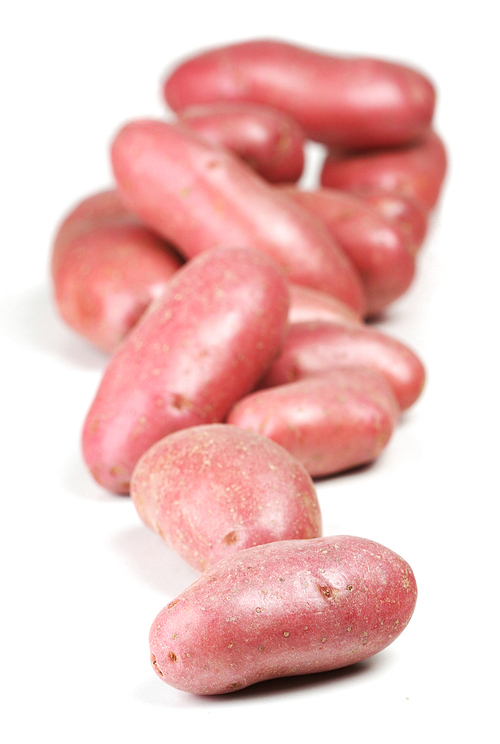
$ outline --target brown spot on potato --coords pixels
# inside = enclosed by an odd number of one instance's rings
[[[329,600],[335,600],[339,594],[339,590],[337,588],[326,585],[318,585],[318,589],[325,598]]]
[[[226,535],[225,536],[222,541],[224,545],[230,545],[235,543],[238,539],[237,534],[235,531],[231,531]]]
[[[151,662],[155,670],[159,676],[163,677],[163,674],[159,667],[158,668],[156,657],[153,653],[151,656]]]
[[[183,396],[179,394],[174,394],[172,397],[171,405],[178,410],[182,410],[189,409],[192,407],[189,400]]]
[[[174,600],[170,602],[167,606],[167,609],[170,609],[176,605],[180,600],[181,599],[174,599]]]
[[[171,661],[176,662],[177,662],[177,655],[173,652],[169,652],[168,655],[168,657]]]

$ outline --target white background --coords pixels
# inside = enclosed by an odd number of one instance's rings
[[[1,299],[2,364],[1,483],[1,700],[0,732],[3,742],[143,742],[175,741],[192,734],[206,741],[314,741],[317,736],[348,742],[492,741],[496,730],[499,569],[497,543],[498,462],[498,293],[499,259],[498,59],[494,19],[480,0],[465,12],[438,2],[310,2],[294,6],[259,0],[246,4],[216,0],[202,4],[89,0],[82,4],[50,1],[11,4],[1,19],[2,244]],[[126,118],[165,115],[159,92],[163,73],[179,59],[203,47],[266,35],[330,51],[384,57],[418,66],[432,78],[440,92],[435,125],[447,144],[450,160],[448,179],[410,292],[390,310],[382,327],[415,349],[427,365],[428,384],[419,402],[407,412],[386,451],[373,467],[318,484],[326,534],[358,534],[383,543],[405,557],[414,569],[419,587],[418,607],[410,624],[393,646],[359,667],[334,673],[269,682],[226,697],[200,698],[166,687],[150,669],[147,636],[154,615],[197,576],[140,522],[129,499],[108,494],[94,483],[82,463],[79,441],[82,423],[107,360],[62,324],[53,307],[48,269],[51,241],[60,218],[81,198],[112,183],[107,146]]]

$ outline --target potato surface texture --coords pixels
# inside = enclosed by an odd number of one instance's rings
[[[289,299],[287,285],[274,263],[262,253],[248,249],[229,248],[209,251],[189,262],[175,273],[162,296],[133,330],[109,362],[85,422],[83,433],[83,451],[85,460],[95,479],[109,490],[127,493],[132,471],[139,457],[157,441],[171,432],[185,427],[222,421],[230,407],[253,387],[280,349],[286,329]]]
[[[429,80],[418,72],[406,66],[376,59],[334,56],[276,40],[258,40],[234,44],[209,50],[184,61],[171,72],[164,85],[164,98],[174,112],[191,104],[221,101],[247,101],[272,106],[291,115],[311,139],[338,146],[357,148],[377,147],[405,143],[421,135],[432,119],[435,101],[435,91]]]
[[[313,377],[251,393],[240,400],[229,412],[226,422],[255,431],[283,446],[301,462],[312,477],[331,475],[372,461],[377,458],[389,441],[400,415],[400,409],[389,384],[381,375],[365,368],[346,367]]]
[[[142,456],[133,472],[130,492],[137,511],[145,524],[160,534],[170,546],[198,571],[239,550],[278,540],[315,538],[321,535],[320,509],[312,480],[302,465],[282,447],[264,436],[227,424],[212,424],[187,428],[169,435],[155,444]]]
[[[247,549],[218,562],[160,612],[153,623],[150,632],[151,663],[158,676],[173,687],[196,694],[217,694],[231,692],[267,679],[327,671],[353,664],[374,655],[390,644],[406,627],[414,610],[417,594],[416,582],[410,566],[398,554],[375,542],[354,536],[333,536],[301,541],[282,541]]]
[[[248,246],[270,255],[279,265],[290,281],[319,289],[338,297],[357,311],[364,307],[365,299],[361,281],[351,262],[320,221],[270,184],[239,158],[227,150],[210,145],[187,127],[154,120],[142,120],[129,123],[119,132],[112,145],[112,162],[120,193],[125,202],[146,224],[175,245],[188,259],[208,249],[224,246]]]
[[[290,306],[288,319],[290,323],[313,321],[319,320],[343,323],[347,325],[359,325],[363,323],[362,317],[350,307],[333,296],[312,288],[289,283]]]

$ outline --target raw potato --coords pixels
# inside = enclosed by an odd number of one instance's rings
[[[321,222],[260,176],[249,166],[227,150],[210,145],[184,125],[171,125],[162,121],[143,120],[131,122],[121,129],[112,145],[112,162],[120,193],[126,204],[153,229],[175,244],[183,255],[189,258],[209,249],[222,246],[249,246],[270,255],[279,265],[289,281],[319,289],[337,297],[360,313],[364,308],[365,299],[361,281],[351,262],[335,242]]]
[[[187,428],[171,434],[158,442],[142,456],[133,472],[130,493],[138,513],[147,526],[159,533],[167,543],[198,571],[239,550],[278,540],[315,538],[321,535],[321,516],[314,486],[306,470],[291,454],[270,439],[250,431],[226,424],[212,424]]]
[[[289,288],[290,300],[289,319],[290,323],[322,320],[343,323],[347,325],[359,325],[363,322],[361,316],[346,304],[334,297],[318,290],[290,283]]]
[[[421,135],[432,119],[435,102],[435,91],[430,81],[415,70],[402,65],[375,59],[334,56],[276,40],[255,40],[212,49],[186,60],[171,72],[164,84],[164,98],[174,112],[192,104],[222,101],[246,101],[268,105],[290,114],[301,126],[310,138],[332,145],[356,148],[378,147],[406,143]]]
[[[178,113],[179,119],[212,144],[224,146],[239,156],[269,182],[296,182],[302,174],[305,160],[304,150],[305,136],[298,124],[288,115],[269,107],[245,103],[223,103],[189,106]]]
[[[104,351],[113,352],[136,323],[152,301],[160,297],[169,279],[184,262],[169,244],[146,227],[126,209],[115,191],[109,190],[92,195],[84,200],[65,218],[56,235],[52,251],[51,264],[55,301],[62,318],[79,334]]]
[[[346,366],[367,367],[383,375],[391,387],[401,409],[406,410],[418,399],[425,381],[425,370],[421,361],[412,350],[401,342],[368,326],[360,327],[349,327],[344,324],[317,321],[313,322],[295,323],[291,325],[282,352],[259,383],[260,388],[276,386],[324,373],[336,368]]]
[[[156,673],[166,683],[187,692],[209,695],[231,692],[268,679],[332,670],[359,662],[377,653],[394,641],[407,625],[414,610],[417,594],[416,582],[410,566],[397,554],[376,542],[353,536],[333,536],[301,541],[282,541],[247,549],[218,562],[162,610],[153,622],[150,633],[151,662]]]
[[[436,132],[429,130],[420,140],[404,147],[375,150],[359,153],[342,153],[332,152],[325,160],[321,175],[321,185],[326,187],[369,194],[374,191],[378,192],[383,191],[406,197],[415,201],[428,211],[436,207],[447,170],[447,154],[442,140]]]
[[[355,191],[351,192],[361,198],[370,206],[374,208],[386,219],[396,224],[406,238],[406,246],[411,255],[415,255],[422,246],[428,230],[428,210],[414,199],[394,193],[377,190],[362,193],[362,189],[359,193]]]
[[[312,477],[331,475],[375,460],[386,446],[399,419],[400,409],[389,384],[383,376],[368,369],[352,367],[345,367],[317,376],[251,393],[240,400],[229,412],[226,422],[252,430],[280,444],[302,463]]]
[[[192,260],[176,272],[164,293],[129,335],[109,362],[85,422],[83,433],[83,454],[90,471],[98,483],[117,493],[127,493],[131,474],[140,456],[156,442],[173,431],[190,426],[222,421],[234,403],[253,388],[281,347],[286,332],[289,300],[287,285],[275,264],[264,254],[248,249],[229,248],[209,251]]]

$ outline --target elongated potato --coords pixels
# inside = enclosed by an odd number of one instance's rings
[[[158,614],[150,630],[151,663],[156,674],[169,685],[188,692],[207,695],[231,692],[264,680],[331,670],[357,663],[376,654],[393,642],[411,620],[417,597],[417,587],[412,569],[402,557],[376,542],[355,536],[334,536],[305,540],[282,541],[246,549],[220,561],[209,569]]]
[[[325,187],[368,194],[374,191],[383,191],[410,198],[428,210],[432,210],[438,202],[447,169],[447,154],[442,140],[436,132],[429,129],[420,140],[403,147],[388,149],[381,149],[358,153],[343,153],[331,152],[324,162],[321,174],[321,184]]]
[[[314,289],[290,283],[289,288],[290,300],[289,323],[304,322],[322,320],[343,323],[350,325],[358,325],[363,323],[361,316],[350,307],[335,297]]]
[[[432,119],[435,102],[435,91],[429,80],[418,72],[406,66],[376,59],[334,56],[276,40],[256,40],[216,48],[197,55],[183,62],[170,73],[164,84],[164,98],[171,108],[176,111],[189,105],[222,101],[246,101],[269,105],[291,115],[311,139],[344,147],[360,148],[396,145],[410,141],[421,135]]]
[[[196,570],[203,571],[210,565],[238,550],[278,540],[314,538],[321,535],[321,515],[314,486],[306,470],[290,453],[270,439],[248,430],[226,424],[210,424],[186,428],[169,435],[152,446],[140,459],[133,472],[130,492],[135,506],[144,523],[155,531]]]
[[[248,249],[229,248],[209,251],[189,262],[175,273],[161,298],[148,311],[110,360],[86,419],[83,431],[83,451],[85,460],[96,481],[114,492],[127,493],[131,474],[140,456],[156,442],[173,431],[190,426],[221,421],[235,402],[253,388],[281,347],[287,326],[288,302],[287,285],[274,263],[264,254]]]
[[[302,174],[305,160],[304,150],[305,144],[305,135],[295,120],[284,113],[270,107],[246,103],[230,103],[223,102],[188,107],[178,112],[179,119],[212,144],[221,145],[229,149],[240,157],[269,182],[296,182]]]
[[[360,278],[346,255],[335,243],[323,224],[285,194],[281,193],[230,152],[210,145],[186,127],[152,120],[130,122],[117,134],[112,147],[112,162],[120,193],[126,204],[152,228],[168,240],[172,241],[186,257],[190,258],[206,250],[222,246],[249,246],[270,255],[280,266],[290,281],[319,289],[338,297],[359,312],[364,308],[365,299]]]
[[[237,426],[250,429],[277,442],[301,462],[312,477],[331,475],[375,460],[388,443],[399,418],[400,409],[389,384],[383,376],[366,368],[346,367],[336,369],[324,374],[252,393],[241,399],[229,412],[226,421]]]
[[[160,296],[173,273],[183,264],[183,260],[169,244],[146,227],[126,209],[115,191],[110,190],[95,194],[85,199],[65,218],[58,231],[52,249],[51,265],[55,301],[62,318],[79,334],[106,352],[113,352],[136,323],[151,302]]]
[[[406,246],[411,255],[416,255],[423,243],[427,234],[429,221],[427,209],[414,199],[390,192],[386,192],[378,190],[367,192],[360,191],[350,192],[362,198],[369,206],[375,209],[387,220],[397,225],[406,239]]]
[[[367,367],[383,375],[390,385],[401,409],[406,410],[418,399],[425,381],[425,370],[418,356],[408,347],[396,339],[367,326],[363,327],[348,327],[344,324],[318,321],[291,324],[282,352],[259,383],[260,388],[272,387],[327,372],[337,367],[350,366]]]
[[[413,280],[415,272],[415,261],[407,247],[406,238],[396,225],[386,220],[380,213],[358,197],[338,190],[325,188],[312,191],[306,191],[291,187],[285,187],[286,193],[324,222],[334,238],[351,260],[363,282],[366,298],[365,316],[372,318],[380,314],[383,310],[406,292]]]

